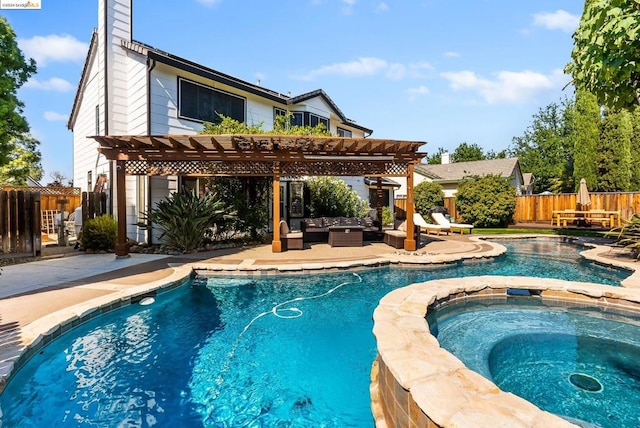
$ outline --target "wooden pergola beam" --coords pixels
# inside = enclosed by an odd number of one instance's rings
[[[389,176],[405,176],[407,180],[407,231],[413,230],[413,165],[421,160],[423,155],[417,151],[425,142],[321,136],[306,136],[263,134],[232,134],[216,135],[199,134],[193,135],[105,136],[93,136],[100,146],[98,150],[108,159],[116,161],[116,184],[118,227],[118,242],[116,248],[116,256],[128,255],[126,228],[126,200],[125,179],[127,168],[132,167],[132,175],[204,175],[206,171],[202,164],[208,162],[212,166],[219,165],[210,175],[233,176],[271,176],[273,180],[273,224],[274,234],[271,251],[278,252],[282,250],[279,227],[280,217],[280,180],[283,172],[293,175],[355,175],[384,177]],[[413,251],[417,248],[413,233],[406,233],[405,250]],[[135,171],[135,163],[141,164],[143,169]],[[189,172],[181,171],[185,167]]]

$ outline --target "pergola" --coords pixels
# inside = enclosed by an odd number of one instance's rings
[[[116,178],[118,241],[116,247],[116,256],[125,256],[129,253],[126,241],[126,198],[125,175],[234,176],[250,176],[273,177],[273,231],[272,252],[282,252],[280,236],[280,181],[282,177],[324,176],[407,177],[407,230],[413,230],[414,199],[413,194],[413,177],[414,165],[424,156],[417,151],[425,142],[402,141],[382,139],[264,134],[232,134],[216,135],[198,134],[192,135],[95,136],[91,137],[99,143],[99,151],[108,159],[116,162]],[[416,249],[416,242],[412,234],[408,233],[404,246],[405,250],[412,251]]]

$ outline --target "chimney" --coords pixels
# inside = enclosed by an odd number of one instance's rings
[[[446,151],[442,153],[441,158],[441,164],[450,164],[450,155],[448,151]]]

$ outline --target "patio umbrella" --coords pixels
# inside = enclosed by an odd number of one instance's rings
[[[576,201],[579,206],[581,210],[586,210],[586,207],[591,204],[589,193],[586,182],[586,181],[583,177],[580,181],[580,184],[578,192]]]

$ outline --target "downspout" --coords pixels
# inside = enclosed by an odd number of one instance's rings
[[[151,74],[154,69],[156,65],[156,61],[152,59],[147,58],[147,100],[146,104],[147,126],[147,135],[151,135]],[[148,212],[151,208],[152,195],[151,190],[150,177],[148,177],[146,181],[147,181],[147,205],[146,209]],[[147,240],[149,245],[153,245],[153,237],[152,228],[147,229]]]

